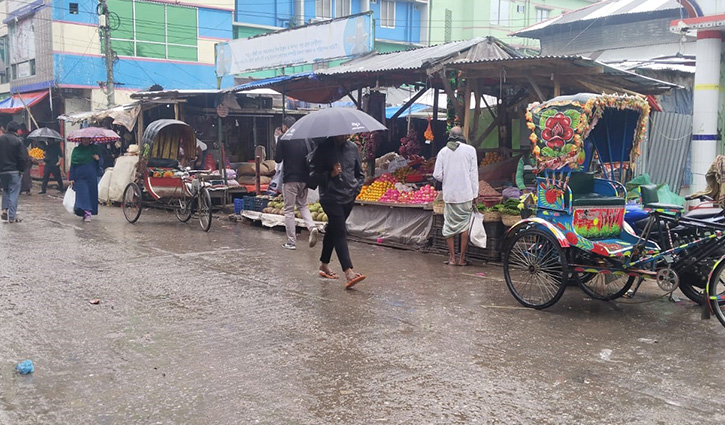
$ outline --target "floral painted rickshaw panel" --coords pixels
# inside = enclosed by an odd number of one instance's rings
[[[534,103],[530,105],[526,114],[527,126],[531,131],[532,151],[537,163],[537,170],[576,171],[586,171],[589,165],[591,152],[585,149],[585,141],[606,110],[636,110],[639,114],[639,119],[630,140],[625,141],[632,144],[627,149],[632,161],[639,153],[639,145],[645,134],[649,112],[649,106],[644,98],[639,96],[579,94],[574,96],[562,96],[543,103]]]

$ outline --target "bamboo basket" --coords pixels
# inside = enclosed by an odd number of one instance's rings
[[[501,222],[502,220],[502,214],[496,211],[484,211],[483,214],[483,221],[486,222]]]
[[[501,214],[501,220],[504,226],[507,227],[511,227],[521,220],[521,217],[517,215],[505,215]]]

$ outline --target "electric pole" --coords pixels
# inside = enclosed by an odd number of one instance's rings
[[[103,33],[105,56],[105,60],[107,75],[106,89],[107,99],[107,103],[109,108],[115,105],[114,81],[113,72],[113,52],[111,48],[110,33],[111,32],[109,18],[109,12],[106,0],[99,0],[100,11],[99,16],[99,28]]]

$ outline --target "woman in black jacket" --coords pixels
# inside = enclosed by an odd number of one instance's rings
[[[333,249],[336,251],[346,278],[346,290],[365,279],[365,276],[354,271],[348,248],[347,237],[346,221],[354,205],[355,200],[361,189],[364,179],[360,155],[356,145],[348,140],[348,136],[336,136],[325,139],[315,149],[310,162],[310,185],[319,187],[320,203],[325,213],[328,217],[328,223],[323,241],[319,272],[320,276],[333,279],[339,278],[329,267]]]

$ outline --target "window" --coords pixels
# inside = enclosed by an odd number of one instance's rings
[[[319,19],[328,19],[332,17],[332,0],[316,0],[316,17]]]
[[[380,26],[386,28],[395,28],[395,10],[396,2],[388,0],[381,0],[380,5]]]
[[[509,22],[510,0],[492,0],[490,4],[491,8],[491,24],[501,26],[509,26]]]
[[[517,5],[516,8],[516,12],[519,13],[524,13],[525,11],[525,5]]]
[[[335,16],[338,17],[349,16],[351,13],[351,0],[335,0]]]
[[[108,0],[109,9],[118,14],[120,23],[119,27],[111,32],[111,40],[112,48],[118,55],[190,61],[198,61],[197,36],[197,9],[193,8],[140,1],[116,0]]]
[[[78,4],[79,3],[69,3],[69,14],[77,15],[79,13]]]
[[[536,21],[537,23],[549,19],[551,10],[539,8],[537,6],[536,11]]]
[[[10,65],[8,59],[8,36],[0,37],[0,61],[2,61],[2,64],[0,64],[0,84],[4,84],[9,82],[10,74]]]

